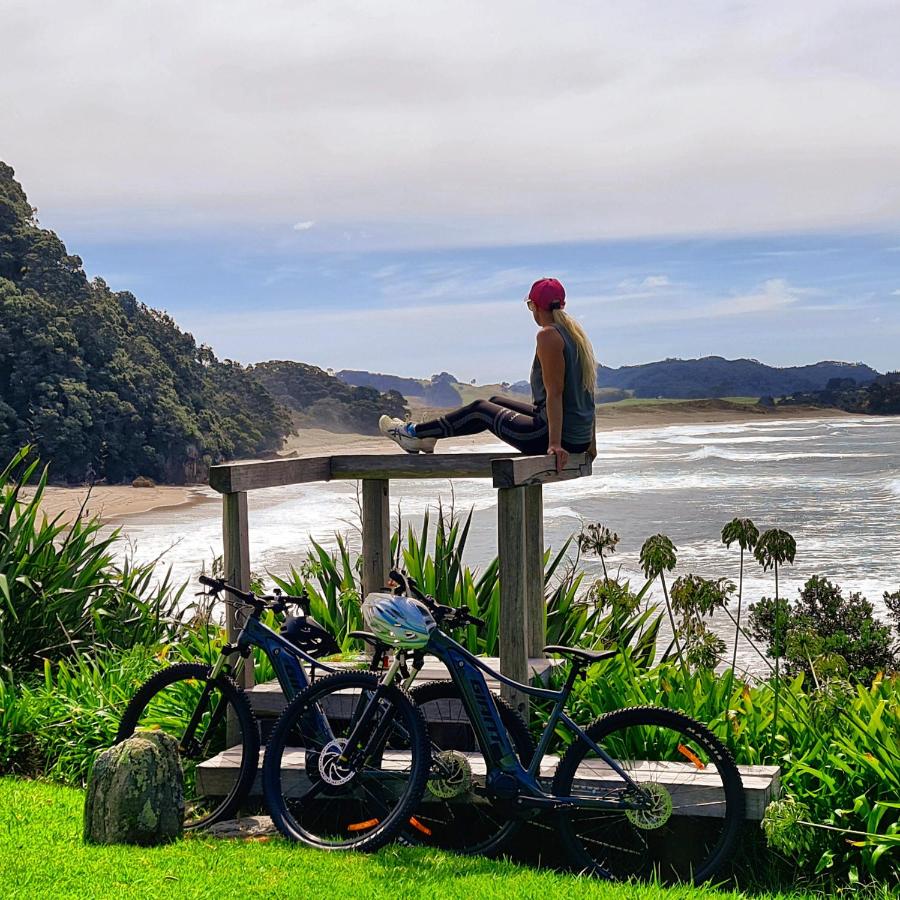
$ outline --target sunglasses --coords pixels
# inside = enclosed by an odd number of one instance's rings
[[[536,308],[534,301],[529,298],[525,298],[526,305],[530,312],[534,312]]]

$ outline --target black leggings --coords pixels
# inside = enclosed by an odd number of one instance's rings
[[[476,434],[488,430],[521,452],[530,455],[546,453],[549,445],[548,424],[533,404],[495,395],[488,400],[478,400],[430,421],[415,425],[415,436],[425,438],[443,438]],[[563,441],[563,446],[567,451],[575,453],[588,451],[590,444],[576,445]]]

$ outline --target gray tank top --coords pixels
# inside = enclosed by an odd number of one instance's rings
[[[589,445],[593,437],[595,408],[593,391],[588,391],[583,387],[577,345],[566,329],[558,325],[554,326],[564,341],[564,375],[562,440],[569,444]],[[539,359],[536,353],[531,370],[530,381],[534,405],[538,408],[538,415],[546,421],[546,392]]]

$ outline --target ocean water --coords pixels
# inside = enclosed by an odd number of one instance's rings
[[[642,583],[637,556],[644,538],[660,532],[669,535],[679,551],[675,575],[689,573],[738,579],[739,551],[722,546],[721,527],[736,516],[752,518],[761,531],[774,526],[790,531],[798,541],[796,562],[780,572],[784,595],[792,597],[810,574],[831,577],[847,591],[860,591],[880,609],[882,592],[900,588],[900,419],[867,417],[670,426],[609,431],[598,434],[598,455],[592,477],[544,487],[545,541],[557,548],[584,523],[601,522],[620,534],[620,543],[608,566],[636,584]],[[311,536],[328,546],[334,544],[334,533],[347,534],[352,546],[359,548],[358,495],[353,481],[265,489],[249,494],[251,566],[257,572],[285,573],[303,558]],[[160,510],[120,522],[130,551],[140,560],[157,559],[171,566],[176,579],[193,578],[221,549],[220,504],[211,490],[210,499],[189,507]],[[466,559],[477,567],[496,554],[496,493],[487,481],[476,480],[391,482],[392,518],[419,525],[424,511],[440,502],[461,512],[474,511]],[[745,567],[745,605],[773,591],[773,580],[750,559]],[[755,651],[741,641],[738,659],[756,673],[766,668]],[[730,640],[733,628],[724,617],[715,624]],[[599,561],[584,560],[587,571],[599,573]],[[453,453],[452,441],[439,448]]]

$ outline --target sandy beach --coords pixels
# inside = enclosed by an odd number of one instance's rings
[[[838,410],[803,407],[766,408],[753,405],[741,406],[724,401],[704,400],[679,403],[668,402],[599,406],[597,421],[599,432],[635,428],[654,428],[680,424],[698,424],[793,419],[838,418],[848,415]],[[129,485],[98,485],[91,490],[85,510],[87,514],[99,516],[104,522],[112,524],[153,510],[215,500],[217,495],[204,485],[184,486],[158,485],[152,488],[136,488]],[[382,437],[333,432],[322,429],[305,428],[288,437],[280,456],[311,456],[337,454],[403,452]],[[65,522],[72,521],[89,493],[87,487],[63,487],[51,486],[46,488],[42,504],[44,512],[51,519],[60,514]],[[456,449],[477,450],[497,441],[493,435],[484,433],[454,440]],[[419,421],[436,411],[415,409],[412,420]]]
[[[204,486],[180,486],[160,485],[150,488],[136,488],[129,485],[96,485],[89,491],[86,486],[74,487],[47,486],[40,505],[44,513],[51,520],[61,514],[61,521],[67,524],[72,522],[85,502],[85,516],[96,516],[106,523],[116,523],[120,520],[161,508],[186,505],[205,501],[208,497],[208,489]],[[32,495],[35,490],[27,488],[22,491],[23,498]]]

